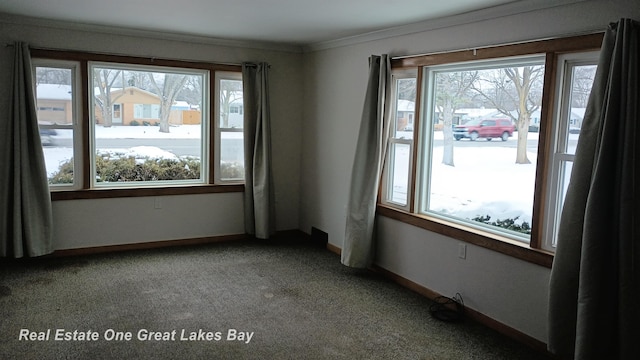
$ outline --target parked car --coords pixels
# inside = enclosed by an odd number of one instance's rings
[[[502,141],[507,141],[513,134],[515,130],[515,126],[510,119],[494,118],[490,119],[481,119],[471,120],[462,125],[456,125],[453,130],[453,135],[456,140],[459,140],[463,138],[469,138],[472,142],[480,138],[486,138],[489,142],[493,138],[501,138]]]
[[[53,146],[54,144],[54,140],[53,136],[57,135],[57,133],[55,129],[40,128],[39,131],[40,136],[42,145],[45,146]]]

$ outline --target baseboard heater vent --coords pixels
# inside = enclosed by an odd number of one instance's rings
[[[311,227],[311,241],[315,244],[321,247],[326,247],[326,246],[328,242],[328,233],[325,232],[315,227]]]

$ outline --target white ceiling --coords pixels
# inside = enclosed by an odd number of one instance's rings
[[[304,45],[339,39],[412,23],[460,14],[518,1],[514,0],[185,0],[0,0],[0,13],[12,14],[52,20],[68,21],[80,24],[101,25],[143,30],[203,36],[226,39],[275,42]]]

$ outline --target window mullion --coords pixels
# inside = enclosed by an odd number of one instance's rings
[[[417,74],[416,79],[416,95],[414,115],[414,127],[415,135],[411,150],[412,157],[411,170],[409,181],[409,191],[413,195],[409,197],[409,210],[412,214],[416,212],[416,200],[419,196],[420,191],[416,187],[418,183],[420,163],[420,144],[422,141],[423,126],[422,117],[422,101],[424,70],[423,66],[416,69]]]

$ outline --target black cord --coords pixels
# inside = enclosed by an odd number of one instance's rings
[[[433,303],[429,309],[432,316],[439,320],[449,322],[457,322],[462,320],[464,315],[464,303],[460,293],[456,293],[456,295],[452,298],[441,296],[435,298]]]

